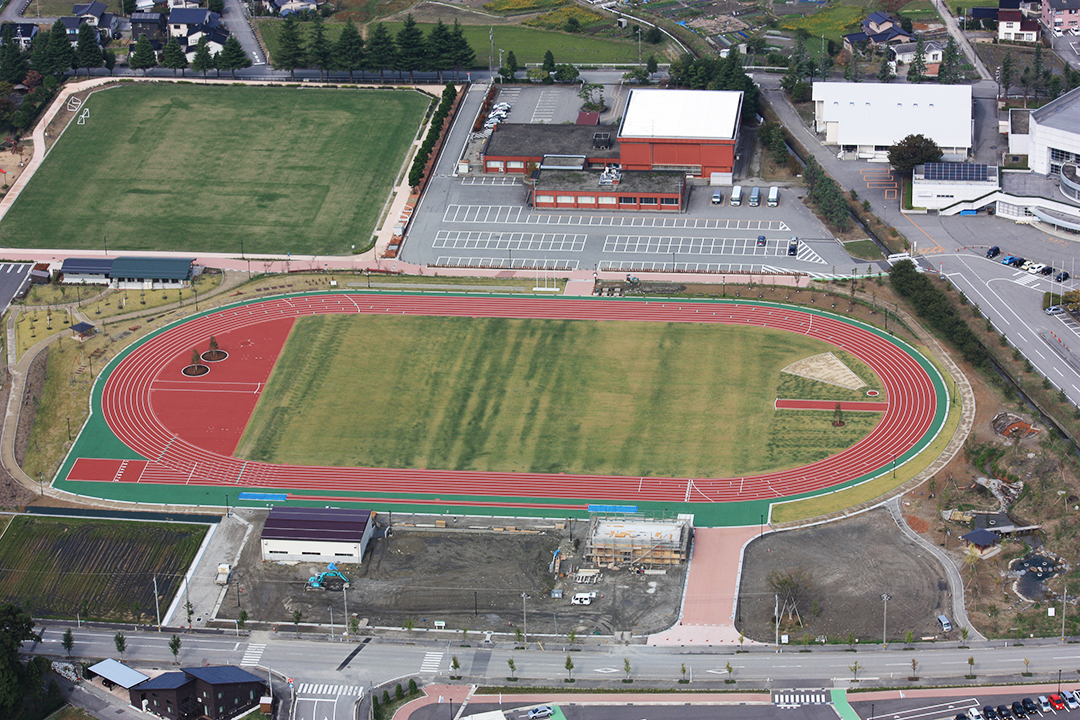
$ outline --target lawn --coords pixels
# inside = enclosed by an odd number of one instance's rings
[[[72,15],[72,10],[76,0],[32,0],[27,6],[24,14],[25,22],[34,22],[37,17],[53,18]],[[120,0],[102,0],[109,13],[120,13]]]
[[[835,396],[832,388],[779,373],[793,361],[832,349],[820,341],[781,331],[731,326],[647,323],[327,315],[298,319],[238,447],[237,455],[252,460],[310,465],[695,477],[723,477],[803,465],[836,453],[864,437],[880,419],[876,413],[845,413],[846,428],[832,428],[833,412],[775,411],[776,396],[862,397],[863,393]],[[853,362],[853,371],[868,374],[866,366]]]
[[[18,602],[36,618],[76,618],[132,622],[153,622],[156,618],[153,578],[157,578],[160,608],[167,608],[175,591],[181,587],[183,575],[201,543],[206,530],[205,526],[174,523],[151,523],[17,516],[0,539],[0,564],[6,571],[0,575],[0,602]]]
[[[780,27],[785,30],[797,31],[804,28],[812,38],[819,38],[823,36],[827,39],[837,42],[841,42],[843,35],[858,30],[859,24],[866,12],[862,7],[849,5],[834,5],[825,10],[804,18],[787,18],[781,21]]]
[[[517,26],[495,26],[494,35],[495,61],[498,61],[498,50],[513,51],[520,64],[542,62],[545,52],[551,49],[558,63],[587,64],[636,62],[638,57],[637,42],[593,37],[586,34],[575,34]],[[463,31],[476,56],[474,67],[486,69],[491,43],[489,36],[490,26],[463,25]],[[272,62],[277,47],[282,21],[274,19],[261,19],[257,23]],[[328,37],[333,39],[339,36],[343,23],[327,22]],[[654,46],[643,44],[643,56],[656,53],[659,58],[666,45]],[[401,27],[401,23],[386,23],[387,28],[395,35]],[[417,23],[427,36],[433,24]],[[300,23],[303,34],[310,31],[311,23]]]
[[[413,91],[208,86],[129,83],[92,95],[86,105],[91,115],[85,125],[70,124],[0,225],[0,242],[9,247],[98,248],[105,236],[114,251],[169,249],[196,252],[342,254],[369,240],[430,99]]]

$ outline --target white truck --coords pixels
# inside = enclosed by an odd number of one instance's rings
[[[221,585],[227,585],[231,574],[231,568],[229,564],[222,563],[218,565],[217,569],[216,584]]]

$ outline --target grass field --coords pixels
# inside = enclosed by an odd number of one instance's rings
[[[155,619],[153,579],[156,575],[162,609],[168,606],[201,542],[206,530],[204,526],[173,523],[149,523],[17,516],[0,540],[0,601],[19,603],[36,618],[76,618],[114,621],[151,622]]]
[[[542,62],[545,52],[550,49],[558,63],[586,64],[605,63],[636,63],[638,55],[636,42],[593,37],[583,34],[575,34],[518,26],[495,26],[494,37],[497,64],[499,48],[514,52],[519,64]],[[490,43],[488,36],[490,26],[463,25],[464,34],[476,54],[475,68],[487,68]],[[275,19],[259,19],[257,23],[271,60],[277,50],[282,22]],[[643,57],[654,54],[661,58],[667,45],[655,46],[643,45]],[[329,22],[325,24],[331,39],[338,37],[344,24]],[[386,27],[395,35],[401,27],[400,23],[387,22]],[[431,24],[417,23],[426,35],[430,32]],[[302,34],[310,31],[311,23],[300,23]]]
[[[86,102],[91,116],[85,125],[71,124],[0,225],[0,242],[9,247],[98,248],[106,235],[111,250],[165,249],[240,253],[242,242],[246,253],[347,254],[351,245],[368,242],[430,99],[413,91],[226,87],[142,83],[125,85],[96,93]]]
[[[812,38],[819,38],[823,35],[827,39],[841,43],[843,35],[858,30],[858,24],[867,13],[862,7],[850,5],[835,5],[804,18],[788,18],[781,21],[780,28],[794,31],[805,28]],[[808,41],[808,47],[814,44]]]
[[[796,391],[803,379],[782,377],[779,370],[797,359],[823,352],[830,347],[810,338],[774,330],[682,324],[357,316],[319,316],[298,320],[237,450],[238,456],[261,461],[322,465],[713,477],[799,466],[831,455],[864,437],[880,419],[875,413],[851,413],[847,427],[832,428],[832,412],[776,411],[772,406],[779,392]]]

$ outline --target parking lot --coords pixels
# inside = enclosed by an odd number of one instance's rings
[[[982,720],[1040,720],[1058,715],[1069,716],[1080,716],[1075,697],[1071,697],[1071,704],[1066,704],[1066,694],[1072,692],[1063,687],[1061,694],[1044,690],[1037,692],[1019,690],[1013,693],[1004,694],[997,688],[990,690],[985,694],[978,694],[945,698],[906,699],[851,702],[852,706],[861,717],[879,720]],[[1014,703],[1020,704],[1021,716],[1013,711]],[[1056,708],[1049,701],[1056,697]],[[1022,708],[1026,703],[1029,709]],[[1045,697],[1045,703],[1039,699]],[[999,713],[1000,707],[1005,713]]]

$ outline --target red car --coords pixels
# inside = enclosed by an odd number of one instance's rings
[[[1062,698],[1059,694],[1053,694],[1048,697],[1049,701],[1054,710],[1064,710],[1065,706],[1064,702]]]

